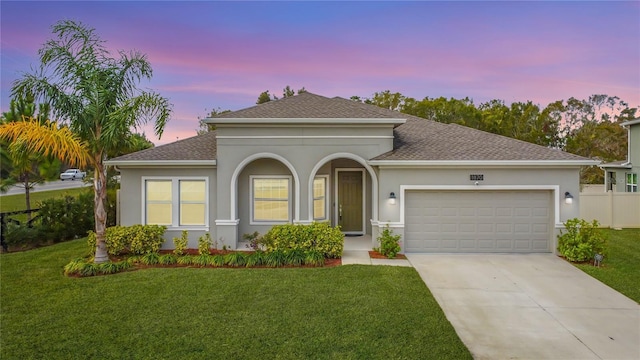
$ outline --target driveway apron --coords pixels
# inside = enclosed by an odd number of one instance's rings
[[[552,254],[466,254],[460,255],[438,254],[407,254],[408,258],[427,285],[461,338],[476,359],[640,359],[640,306],[634,301],[626,297]]]

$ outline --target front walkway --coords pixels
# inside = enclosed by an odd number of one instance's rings
[[[379,265],[402,266],[410,267],[411,265],[408,260],[400,259],[371,259],[367,251],[372,250],[372,240],[371,235],[354,236],[345,236],[344,249],[342,259],[342,265],[360,264],[369,265]]]
[[[467,254],[461,255],[439,254],[408,254],[409,261],[416,269],[436,299],[460,337],[476,359],[640,359],[640,306],[634,301],[624,296],[554,255],[550,254]]]

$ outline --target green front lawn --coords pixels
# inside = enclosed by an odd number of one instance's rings
[[[71,189],[31,192],[30,194],[31,208],[39,208],[38,203],[49,198],[55,198],[67,196],[67,195],[75,197],[82,191],[87,191],[86,188],[75,188]],[[0,197],[0,212],[4,212],[25,210],[26,208],[25,194],[6,195]]]
[[[576,264],[575,266],[614,289],[639,303],[640,303],[640,229],[632,229],[614,230],[606,229],[609,237],[609,254],[603,261],[601,267],[597,267],[587,264]]]
[[[27,252],[0,255],[0,359],[44,358],[51,359],[97,358],[106,359],[276,359],[460,359],[472,358],[414,268],[373,266],[342,266],[330,268],[270,269],[242,269],[156,268],[88,278],[68,278],[62,275],[62,267],[72,259],[82,256],[86,248],[85,240],[81,239]]]

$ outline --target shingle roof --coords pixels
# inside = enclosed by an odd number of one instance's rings
[[[578,161],[589,160],[583,157],[558,150],[474,129],[456,124],[445,124],[409,115],[406,115],[407,120],[405,124],[398,126],[394,131],[394,150],[378,156],[372,160],[401,160],[424,161],[440,160],[461,161],[534,161],[544,160],[563,161]]]
[[[405,123],[394,128],[394,149],[371,160],[411,161],[429,161],[434,160],[451,161],[584,161],[589,159],[562,151],[454,124],[445,124],[338,97],[330,98],[308,93],[298,95],[219,115],[217,118],[329,118],[333,119],[348,118],[357,118],[406,119]],[[182,140],[169,144],[122,156],[111,160],[116,161],[197,160],[216,160],[216,134],[214,130],[206,134]]]
[[[298,95],[268,102],[237,111],[225,113],[215,118],[298,118],[302,119],[307,118],[382,118],[403,119],[406,117],[402,113],[390,111],[373,106],[337,97],[330,98],[306,92]]]
[[[165,161],[196,160],[216,160],[216,131],[211,131],[204,134],[184,139],[171,143],[117,157],[109,160],[112,161]]]

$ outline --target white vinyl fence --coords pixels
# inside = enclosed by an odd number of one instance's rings
[[[611,192],[603,193],[580,193],[580,218],[590,221],[595,219],[600,223],[602,227],[621,228],[640,228],[640,193],[631,193]]]

